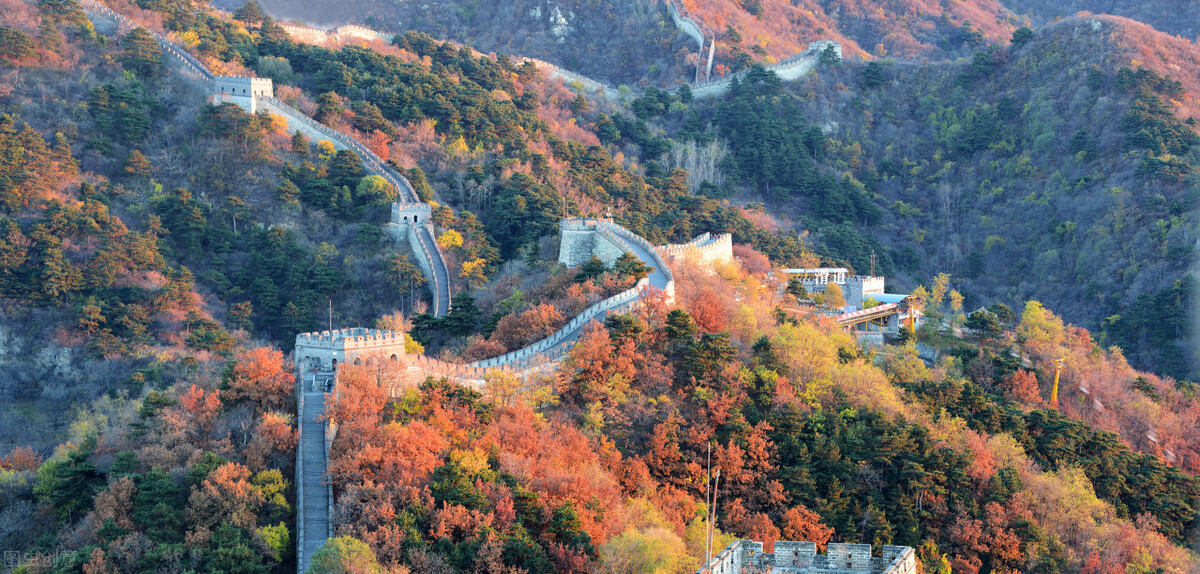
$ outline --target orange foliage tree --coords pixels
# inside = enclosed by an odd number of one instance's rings
[[[292,364],[284,359],[282,352],[274,349],[261,347],[243,351],[236,354],[227,378],[229,388],[228,395],[232,401],[246,399],[255,405],[258,411],[280,411],[287,410],[293,399],[293,381]]]

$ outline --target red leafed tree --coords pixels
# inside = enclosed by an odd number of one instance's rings
[[[582,551],[559,543],[552,543],[548,549],[551,560],[555,566],[555,571],[564,574],[577,574],[591,572],[591,565],[589,561]]]
[[[407,425],[388,424],[380,434],[380,444],[385,455],[381,458],[378,473],[380,479],[390,484],[407,484],[418,486],[425,484],[431,472],[443,463],[443,455],[450,446],[442,434],[432,427],[420,421],[415,421]]]
[[[690,478],[682,473],[685,458],[680,448],[679,441],[680,426],[684,421],[677,412],[673,411],[668,415],[667,420],[655,425],[650,438],[649,451],[641,458],[653,476],[665,484],[681,486],[689,485]]]
[[[727,507],[724,513],[728,529],[745,537],[753,540],[763,542],[764,552],[773,552],[775,541],[780,539],[781,533],[779,529],[767,514],[760,512],[748,512],[744,506],[741,498],[735,498]]]
[[[790,509],[784,513],[781,531],[782,539],[793,541],[810,541],[815,543],[819,552],[824,552],[827,544],[834,533],[834,529],[821,523],[820,515],[800,505]]]
[[[133,480],[129,477],[122,477],[111,481],[108,488],[97,495],[91,515],[92,523],[98,526],[111,519],[116,527],[128,530],[134,530],[135,526],[131,519],[134,509],[133,498],[137,490]]]
[[[505,316],[498,322],[490,340],[501,344],[508,350],[518,349],[528,345],[552,334],[565,322],[562,313],[552,305],[546,304],[540,304],[522,312]]]
[[[402,557],[403,545],[406,535],[395,520],[397,514],[394,500],[387,487],[368,480],[366,483],[349,487],[338,499],[335,515],[339,535],[350,535],[367,543],[374,550],[379,561],[386,565],[396,564]]]
[[[771,270],[771,265],[770,261],[767,257],[750,246],[745,244],[738,244],[733,246],[732,250],[734,255],[741,264],[744,270],[755,275],[764,275]]]
[[[1042,402],[1037,379],[1035,374],[1027,370],[1020,369],[1007,376],[1004,381],[1009,396],[1015,400],[1027,404],[1036,405]]]
[[[384,161],[389,160],[390,150],[388,145],[392,139],[380,130],[373,130],[367,142],[366,146]]]
[[[746,434],[744,444],[740,445],[732,441],[726,445],[717,444],[713,450],[713,464],[721,469],[721,481],[723,491],[734,497],[741,498],[750,509],[778,512],[786,499],[781,482],[769,478],[776,475],[775,467],[771,461],[773,456],[774,446],[767,433],[771,431],[770,425],[765,421],[761,421]]]
[[[337,392],[333,394],[332,400],[327,403],[324,416],[341,424],[363,423],[370,427],[374,427],[387,400],[386,392],[378,385],[375,372],[370,366],[345,364],[339,366]]]
[[[570,364],[574,367],[565,371],[574,374],[563,395],[584,405],[596,401],[610,404],[623,402],[636,372],[634,363],[637,353],[632,340],[627,340],[619,345],[614,344],[607,330],[594,321],[588,325],[570,355]]]
[[[282,411],[288,407],[293,397],[293,383],[292,364],[285,361],[282,352],[269,348],[262,347],[243,351],[235,356],[235,361],[229,380],[229,395],[233,400],[246,399],[255,404],[260,412],[269,410]]]
[[[298,432],[285,415],[273,412],[268,412],[263,415],[244,451],[246,464],[252,471],[259,471],[283,466],[293,456],[298,439]]]
[[[467,347],[462,351],[461,356],[464,361],[471,362],[494,357],[501,355],[507,352],[507,347],[502,343],[493,339],[485,339],[477,335],[468,339]]]
[[[711,333],[717,333],[725,330],[730,313],[726,306],[719,296],[710,291],[703,291],[689,306],[689,312],[702,330]]]
[[[247,467],[236,463],[227,463],[213,470],[205,480],[191,492],[187,514],[188,524],[194,528],[200,527],[212,529],[223,521],[241,528],[253,528],[257,519],[256,512],[263,502],[262,493],[249,482],[251,473]]]
[[[31,447],[18,447],[0,459],[0,468],[16,471],[36,470],[42,465],[42,458],[35,453]]]
[[[966,516],[960,516],[948,531],[955,548],[955,555],[950,559],[954,572],[978,573],[986,558],[992,566],[993,571],[1002,572],[1017,570],[1022,559],[1020,538],[1008,528],[1010,518],[1006,509],[995,502],[986,504],[984,520],[972,519]]]
[[[168,434],[190,442],[201,449],[207,444],[212,435],[221,404],[218,390],[207,391],[195,385],[191,385],[189,389],[180,394],[178,404],[165,410],[160,417]]]
[[[964,436],[964,442],[973,455],[968,474],[980,484],[986,483],[997,472],[995,458],[988,446],[985,438],[976,432],[966,428]]]

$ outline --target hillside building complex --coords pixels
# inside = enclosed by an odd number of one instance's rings
[[[911,325],[915,328],[921,322],[920,302],[912,300],[908,294],[887,293],[885,289],[885,278],[881,276],[852,274],[848,268],[808,268],[779,270],[788,278],[798,278],[809,293],[824,293],[830,284],[835,284],[841,289],[844,305],[835,319],[841,326],[854,331],[859,338],[882,345],[884,333],[897,334],[902,325]]]

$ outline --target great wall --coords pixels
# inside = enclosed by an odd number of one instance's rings
[[[619,256],[630,252],[652,271],[629,289],[591,305],[552,334],[532,344],[497,357],[466,364],[450,363],[421,355],[406,354],[403,333],[362,328],[344,329],[297,335],[294,357],[299,438],[296,457],[297,539],[297,570],[304,574],[314,553],[334,534],[332,485],[326,480],[328,455],[337,430],[336,421],[322,419],[326,397],[337,393],[337,362],[390,361],[422,376],[442,377],[484,391],[486,374],[504,372],[522,375],[548,368],[565,356],[586,326],[611,314],[633,310],[648,293],[660,292],[673,301],[675,287],[670,262],[688,258],[706,266],[733,260],[731,235],[704,234],[685,244],[657,246],[610,220],[562,219],[559,262],[572,267],[595,255],[610,266]],[[234,103],[253,113],[262,111],[285,118],[288,131],[332,143],[336,150],[351,150],[361,158],[365,171],[384,178],[398,191],[401,201],[393,205],[388,231],[399,242],[406,242],[417,256],[419,266],[429,279],[433,303],[432,312],[437,318],[449,313],[452,294],[448,268],[434,239],[430,205],[421,202],[408,180],[353,137],[323,125],[274,97],[271,79],[213,74],[203,63],[159,32],[150,32],[182,76],[201,82],[214,103]],[[111,22],[119,36],[141,25],[96,0],[79,0],[91,19]],[[357,39],[386,40],[385,36],[361,26],[342,26],[333,33]],[[780,64],[810,71],[820,54],[812,49]],[[551,75],[600,86],[596,91],[616,95],[617,90],[542,62],[551,68]],[[731,77],[695,86],[700,95],[715,95],[728,87]],[[675,23],[704,47],[702,29],[693,20],[694,35],[670,2]],[[721,557],[736,556],[738,568],[710,571],[739,572],[745,552],[726,552],[714,559],[719,566]],[[405,389],[399,386],[386,389],[390,396],[397,396]],[[289,33],[303,35],[307,31],[291,25]]]
[[[866,544],[828,543],[825,554],[819,554],[815,542],[781,540],[774,542],[773,552],[764,552],[764,543],[751,540],[736,540],[706,563],[696,574],[748,574],[753,572],[826,574],[917,574],[916,552],[909,546],[881,545],[879,558],[872,556],[872,545]]]
[[[698,55],[695,79],[689,85],[694,97],[715,97],[726,93],[732,85],[734,79],[744,77],[745,71],[715,79],[711,78],[716,41],[715,34],[705,25],[690,16],[686,8],[676,0],[664,0],[673,23],[679,31],[697,42]],[[390,37],[384,33],[361,26],[349,25],[326,29],[294,24],[282,26],[295,41],[317,44],[339,43],[354,40],[390,42]],[[524,57],[513,57],[516,63],[532,63],[549,78],[558,79],[577,90],[615,102],[621,99],[621,90],[603,81],[591,78],[539,59]],[[825,49],[832,46],[839,59],[843,56],[841,44],[828,40],[810,42],[807,49],[778,62],[764,67],[786,81],[796,80],[816,68]],[[704,53],[706,44],[708,48],[707,58]]]

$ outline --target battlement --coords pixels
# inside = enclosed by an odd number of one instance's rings
[[[723,550],[704,567],[698,570],[696,574],[741,574],[745,572],[797,573],[820,574],[913,574],[916,570],[916,559],[914,549],[906,546],[883,546],[879,558],[871,555],[872,545],[829,543],[826,554],[818,554],[816,543],[803,541],[776,541],[772,553],[763,552],[763,543],[750,540],[738,540]]]
[[[343,25],[334,29],[333,33],[339,37],[354,38],[371,41],[376,40],[387,41],[387,37],[383,34],[367,27],[356,25]]]
[[[273,98],[273,83],[271,79],[246,76],[216,76],[213,80],[212,90],[214,94],[222,94],[235,97],[254,98]]]
[[[665,258],[672,260],[677,258],[690,259],[703,264],[711,264],[717,262],[729,262],[733,260],[732,243],[732,236],[728,233],[716,235],[707,232],[698,236],[689,242],[681,244],[671,244],[656,247],[657,252]]]
[[[391,223],[400,225],[407,224],[423,224],[431,222],[432,214],[432,209],[430,205],[425,203],[392,203]]]
[[[329,331],[324,331],[296,334],[296,344],[313,345],[328,344],[332,346],[341,346],[345,349],[375,343],[404,343],[403,333],[399,331],[381,330],[366,328],[346,328]]]
[[[359,364],[365,360],[369,365],[377,360],[389,359],[395,363],[406,355],[404,332],[363,328],[347,328],[341,329],[297,334],[294,353],[297,367],[304,370],[316,368],[327,370],[335,370],[338,363],[344,363],[348,361]]]

